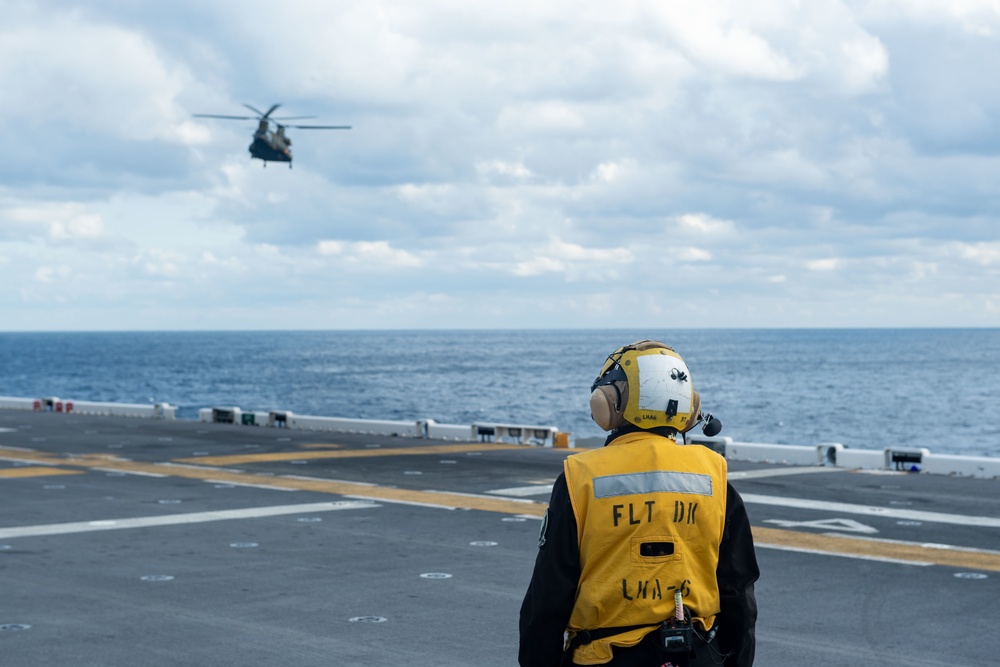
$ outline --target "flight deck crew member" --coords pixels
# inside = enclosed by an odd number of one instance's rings
[[[557,667],[561,665],[602,665],[643,667],[724,665],[728,667],[750,667],[754,661],[756,612],[754,585],[759,576],[750,526],[742,499],[728,483],[726,459],[704,446],[679,444],[676,439],[702,421],[707,435],[717,434],[722,424],[700,411],[700,401],[683,358],[664,344],[648,340],[621,347],[609,356],[592,387],[591,412],[596,423],[610,433],[604,447],[566,457],[562,474],[556,480],[543,524],[533,574],[520,611],[520,667]]]

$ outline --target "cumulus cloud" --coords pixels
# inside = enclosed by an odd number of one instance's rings
[[[980,243],[970,244],[960,243],[955,245],[961,258],[985,266],[1000,265],[1000,242],[978,242]]]
[[[695,247],[685,247],[677,250],[675,254],[676,257],[684,261],[693,262],[701,262],[710,261],[712,257],[711,253],[703,249]]]
[[[652,11],[683,52],[706,75],[787,84],[801,82],[809,84],[806,89],[818,86],[837,92],[853,95],[871,92],[882,84],[888,71],[888,54],[878,37],[870,33],[850,10],[838,0],[817,0],[806,5],[779,1],[749,3],[723,0],[716,2],[674,2],[656,3]]]
[[[561,102],[551,101],[540,101],[534,103],[505,108],[501,113],[497,124],[502,131],[513,132],[523,131],[531,134],[546,133],[570,133],[583,130],[587,124],[585,119],[582,115],[573,105]]]
[[[533,175],[530,169],[520,162],[509,162],[501,160],[494,160],[487,162],[481,162],[476,165],[477,172],[484,176],[496,175],[513,177],[521,180],[530,178]]]
[[[563,274],[570,279],[578,279],[586,275],[591,278],[601,280],[619,275],[618,269],[633,262],[634,258],[632,252],[626,248],[589,248],[557,239],[551,239],[546,245],[535,250],[533,247],[523,248],[522,252],[532,253],[529,258],[517,262],[509,267],[509,271],[518,277],[535,276],[547,273],[556,273]]]
[[[837,270],[843,266],[843,260],[836,258],[825,258],[823,259],[810,260],[806,262],[806,266],[809,270],[819,272],[829,272]]]
[[[61,241],[81,239],[94,239],[101,238],[105,233],[104,224],[98,215],[84,215],[66,222],[58,221],[51,223],[49,229],[49,237],[54,241]]]
[[[6,21],[0,32],[0,79],[6,87],[16,87],[20,94],[11,97],[5,113],[22,115],[35,127],[64,122],[76,130],[120,140],[161,140],[191,144],[204,143],[207,137],[178,103],[177,98],[185,87],[198,84],[183,64],[170,61],[141,30],[92,19],[84,11],[68,9],[29,15],[26,21]]]
[[[405,268],[416,268],[423,264],[421,259],[408,251],[394,248],[386,241],[378,241],[346,242],[331,240],[319,241],[317,250],[320,255],[330,257],[336,257],[349,264],[360,265],[369,270],[381,271]]]
[[[71,272],[69,267],[63,266],[54,267],[50,266],[40,266],[35,270],[34,278],[37,282],[50,284],[67,278]]]
[[[902,14],[907,20],[930,24],[951,23],[971,34],[988,37],[995,36],[1000,25],[1000,7],[992,0],[872,0],[864,4],[861,9],[864,15],[884,22],[897,21]]]
[[[705,65],[707,69],[737,76],[776,81],[790,81],[800,76],[800,72],[786,56],[774,49],[767,39],[755,31],[754,26],[743,25],[732,15],[735,8],[727,3],[704,3],[668,2],[654,4],[652,10],[681,45],[689,56]]]
[[[44,327],[25,303],[59,303],[70,296],[90,318],[73,327],[269,326],[266,314],[280,302],[289,327],[340,326],[346,313],[355,326],[468,326],[520,326],[525,310],[540,313],[536,326],[604,326],[610,309],[630,307],[652,325],[675,320],[703,326],[821,326],[903,324],[998,325],[996,284],[998,207],[994,190],[1000,159],[1000,97],[991,77],[1000,65],[995,39],[1000,22],[995,2],[878,0],[866,3],[714,0],[478,4],[292,0],[278,10],[262,0],[170,4],[38,1],[7,6],[0,32],[0,86],[9,93],[0,110],[0,280],[17,287],[0,294],[8,327]],[[244,102],[265,108],[278,101],[287,114],[317,116],[316,123],[351,124],[349,132],[293,130],[294,169],[252,161],[246,153],[255,122],[195,119],[193,113],[245,114]],[[239,321],[220,321],[212,313],[238,293],[247,303]],[[164,315],[138,307],[155,290]]]
[[[0,241],[6,236],[9,240],[29,240],[36,241],[42,239],[55,246],[102,247],[114,245],[119,242],[115,234],[108,229],[101,215],[76,202],[61,203],[46,203],[15,203],[9,207],[0,206]]]
[[[732,221],[717,219],[705,214],[697,213],[679,215],[676,219],[677,225],[683,229],[710,236],[715,236],[731,234],[735,229],[735,225]]]

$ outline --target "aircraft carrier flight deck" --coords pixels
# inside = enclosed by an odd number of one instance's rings
[[[0,410],[0,662],[4,667],[238,665],[425,667],[516,666],[518,612],[533,566],[541,522],[552,483],[573,449],[148,419]],[[760,565],[757,664],[773,667],[875,665],[996,665],[1000,643],[1000,480],[730,461],[730,479],[748,504]]]

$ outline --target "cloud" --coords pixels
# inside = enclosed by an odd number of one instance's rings
[[[34,278],[37,282],[42,283],[50,284],[67,279],[71,272],[69,268],[65,266],[59,266],[55,267],[49,266],[40,266],[35,270]]]
[[[0,242],[5,237],[11,240],[32,240],[36,242],[42,240],[55,246],[84,246],[103,247],[117,244],[119,240],[107,228],[100,214],[88,210],[86,206],[75,202],[43,203],[12,202],[10,206],[4,207],[0,202]]]
[[[525,132],[530,134],[553,133],[574,133],[584,130],[587,125],[586,119],[573,105],[561,102],[551,101],[541,101],[533,103],[504,108],[500,115],[497,123],[500,130],[507,132]]]
[[[970,261],[986,267],[991,266],[995,264],[1000,265],[1000,242],[980,242],[973,244],[958,243],[954,245],[960,257],[964,260]]]
[[[1000,7],[992,0],[873,0],[862,6],[861,11],[867,19],[885,22],[895,22],[903,15],[907,21],[928,24],[948,23],[958,26],[964,31],[976,36],[991,37],[995,36],[1000,25]]]
[[[185,87],[198,85],[191,73],[181,64],[169,61],[146,35],[129,27],[94,20],[78,9],[44,13],[8,22],[0,30],[0,79],[6,86],[16,86],[20,94],[10,100],[4,113],[27,117],[32,126],[41,127],[58,124],[94,135],[128,141],[157,140],[190,144],[204,142],[205,136],[176,100]]]
[[[733,221],[716,219],[711,216],[699,213],[693,214],[684,214],[677,217],[676,222],[680,228],[703,235],[714,236],[729,235],[736,229]]]
[[[653,11],[690,57],[712,70],[736,76],[777,81],[789,81],[798,78],[802,74],[784,55],[774,49],[767,39],[748,27],[735,20],[731,13],[734,8],[725,4],[695,3],[655,3]]]
[[[615,163],[600,163],[596,168],[592,177],[594,180],[606,183],[610,183],[614,181],[618,178],[620,171],[619,165]]]
[[[261,0],[171,4],[38,1],[7,6],[0,34],[0,86],[10,94],[0,109],[0,258],[1,302],[8,327],[166,327],[343,326],[345,316],[356,326],[521,326],[523,312],[539,313],[532,325],[605,326],[610,309],[627,308],[651,324],[680,320],[693,326],[823,326],[938,323],[997,326],[996,278],[1000,142],[996,6],[988,2],[740,2],[736,0],[481,4],[291,0],[279,10]],[[317,115],[315,122],[353,125],[347,133],[290,129],[295,168],[251,160],[246,152],[255,122],[195,119],[193,113],[245,114],[244,102],[265,108],[278,101],[287,115]],[[40,315],[24,303],[79,304]],[[218,314],[238,294],[241,306]],[[145,307],[154,293],[159,312]]]
[[[318,243],[317,251],[321,256],[341,258],[346,264],[359,265],[367,270],[378,271],[420,267],[424,262],[418,257],[408,251],[392,248],[386,241],[360,242],[344,242],[332,240],[325,240]]]
[[[653,13],[686,56],[705,74],[781,84],[803,82],[838,93],[852,95],[872,92],[881,86],[888,71],[889,59],[885,48],[842,3],[835,0],[816,0],[808,4],[767,1],[750,4],[734,1],[692,3],[684,2],[654,3]]]
[[[689,247],[685,248],[681,248],[675,253],[676,257],[683,261],[692,262],[701,262],[710,261],[712,257],[711,253],[703,249],[694,247]]]
[[[515,263],[508,269],[514,276],[527,277],[550,273],[563,274],[567,279],[578,280],[583,278],[601,280],[617,277],[619,268],[634,262],[633,252],[626,248],[589,248],[557,239],[551,239],[544,247],[538,248],[529,247],[521,249],[521,253],[530,253],[530,257]]]
[[[843,260],[838,258],[826,258],[822,259],[810,260],[806,262],[806,266],[810,271],[823,272],[829,272],[837,270],[843,266]]]
[[[100,217],[95,215],[84,215],[66,222],[52,222],[49,228],[49,237],[54,241],[73,241],[79,239],[91,240],[103,237],[105,233],[104,225]]]
[[[501,160],[494,160],[487,162],[481,162],[475,165],[477,172],[486,177],[494,175],[507,176],[522,180],[530,178],[533,175],[530,169],[520,162],[509,162]]]

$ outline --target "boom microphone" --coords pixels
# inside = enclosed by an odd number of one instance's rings
[[[704,422],[702,428],[703,434],[709,437],[715,437],[722,429],[722,422],[715,418],[710,414],[705,414],[703,418]]]

